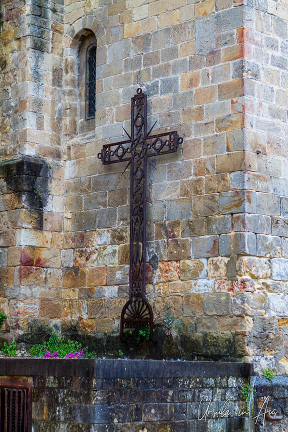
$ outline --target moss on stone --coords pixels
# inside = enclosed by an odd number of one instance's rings
[[[231,333],[206,333],[204,340],[204,354],[211,356],[232,356],[234,353],[234,343],[233,338]]]
[[[179,358],[180,356],[180,351],[178,346],[176,342],[174,341],[172,336],[166,336],[162,348],[162,354],[163,358],[174,359]]]
[[[199,333],[196,333],[192,334],[182,334],[180,338],[181,344],[181,346],[186,356],[191,357],[192,355],[192,357],[196,355],[202,355],[203,353],[203,335]]]
[[[247,355],[247,347],[246,349],[247,343],[247,337],[244,335],[236,335],[235,338],[235,354],[237,357],[241,357]]]

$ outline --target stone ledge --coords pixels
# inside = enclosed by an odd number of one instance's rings
[[[253,374],[253,367],[251,363],[229,362],[207,362],[152,360],[134,360],[112,359],[81,359],[77,360],[73,359],[32,359],[2,358],[0,361],[0,376],[44,376],[65,377],[76,376],[80,377],[109,379],[116,378],[158,378],[221,377],[226,377],[230,376],[239,377],[248,377]]]
[[[50,175],[48,162],[44,159],[39,157],[24,156],[20,158],[7,161],[5,160],[0,161],[0,178],[4,179],[6,183],[8,191],[16,195],[20,201],[23,208],[27,208],[29,210],[38,212],[38,217],[36,217],[35,222],[38,229],[43,229],[43,208],[47,205],[49,193],[49,179]]]

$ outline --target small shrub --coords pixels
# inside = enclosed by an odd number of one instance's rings
[[[88,347],[82,348],[82,344],[76,341],[68,340],[59,337],[53,333],[50,337],[48,341],[41,344],[34,345],[29,351],[32,356],[44,358],[82,358],[83,356],[86,358],[94,358],[98,355],[94,352],[90,353]]]
[[[0,329],[3,325],[3,324],[7,319],[7,317],[5,313],[1,312],[0,313]]]
[[[240,390],[242,394],[243,399],[246,401],[246,409],[248,409],[248,406],[251,399],[254,391],[255,391],[250,384],[245,384],[247,385],[242,386]]]
[[[92,358],[97,358],[97,353],[93,351],[90,352],[88,347],[84,347],[83,350],[84,354],[84,358],[89,358],[94,359]]]
[[[2,350],[2,352],[10,357],[15,357],[16,355],[16,343],[14,339],[9,346],[5,341]]]
[[[142,329],[136,329],[129,331],[129,334],[132,335],[136,343],[138,344],[143,341],[148,341],[150,337],[150,328],[144,328]]]
[[[275,375],[275,371],[274,371],[270,368],[266,368],[268,369],[263,369],[263,374],[267,379],[272,380]]]

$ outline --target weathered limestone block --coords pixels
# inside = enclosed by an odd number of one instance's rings
[[[278,259],[276,258],[271,260],[272,271],[272,275],[273,279],[278,280],[287,280],[288,270],[288,261],[284,259]]]
[[[194,280],[192,281],[192,285],[191,292],[194,293],[201,293],[212,292],[213,290],[214,285],[213,281],[209,280],[205,278],[206,279],[199,278],[201,279]]]
[[[192,290],[192,285],[190,281],[185,282],[173,281],[174,282],[169,282],[167,288],[167,294],[175,295],[178,294],[184,294],[184,295],[191,292]],[[163,293],[165,294],[164,290]]]
[[[287,299],[286,295],[275,293],[268,293],[267,296],[267,300],[269,303],[269,308],[271,312],[270,313],[279,317],[283,316],[283,317],[287,316]]]
[[[252,255],[256,254],[256,235],[253,233],[245,233],[238,232],[230,234],[222,234],[220,237],[219,250],[221,255],[226,255],[230,256],[232,254],[243,254]]]
[[[193,215],[196,216],[208,216],[215,215],[219,213],[219,196],[218,194],[214,194],[212,195],[193,198]]]
[[[193,237],[192,240],[192,252],[193,258],[204,258],[208,257],[217,256],[219,252],[219,241],[218,236],[205,236],[203,237]]]
[[[15,283],[20,283],[20,285],[29,286],[44,286],[45,284],[45,269],[38,267],[34,267],[22,266],[18,268],[17,276],[15,278]]]
[[[269,257],[273,258],[276,257],[281,257],[282,253],[282,243],[280,238],[275,236],[261,234],[257,234],[257,254],[258,256]]]
[[[191,246],[190,239],[169,239],[168,242],[168,260],[170,260],[175,261],[173,260],[189,259],[191,256]]]
[[[196,54],[203,55],[207,54],[214,51],[216,43],[215,34],[215,18],[212,14],[212,16],[208,16],[206,17],[196,19]],[[206,14],[199,11],[199,17],[202,15]],[[208,3],[207,1],[202,4]],[[202,7],[199,4],[198,7]],[[197,11],[196,14],[197,17]]]
[[[171,296],[160,297],[155,300],[155,312],[156,318],[162,320],[165,315],[165,311],[167,311],[169,306],[170,306],[170,310],[173,315],[178,318],[183,316],[183,297],[178,295],[175,295]]]
[[[203,260],[198,259],[195,259],[191,260],[180,260],[179,276],[182,281],[197,279],[200,277],[205,277],[206,273],[206,262]]]
[[[211,216],[206,218],[207,226],[207,234],[209,235],[227,233],[231,232],[232,226],[232,219],[231,215],[221,215],[219,216]]]
[[[93,267],[88,269],[87,282],[88,287],[92,287],[97,286],[106,285],[106,281],[107,267]]]
[[[230,314],[231,306],[231,296],[227,293],[228,294],[222,293],[207,293],[204,297],[204,310],[207,315],[228,315]]]
[[[64,269],[63,274],[63,287],[66,288],[81,287],[86,286],[86,270],[78,267],[75,267],[71,269]]]
[[[168,238],[177,238],[181,237],[181,222],[180,220],[178,221],[156,222],[154,225],[155,227],[155,240],[158,240]]]
[[[203,217],[198,217],[200,218],[195,218],[187,220],[182,221],[181,224],[181,236],[184,237],[189,237],[201,235],[204,236],[206,233],[206,227],[207,219]]]
[[[264,316],[266,312],[266,305],[265,307],[266,299],[266,295],[263,293],[251,293],[253,294],[247,293],[238,293],[232,297],[232,307],[231,309],[233,314],[237,316]]]
[[[107,304],[106,306],[107,301],[102,299],[88,300],[87,308],[88,314],[88,318],[91,319],[97,318],[98,319],[103,318],[107,318]]]
[[[214,290],[217,292],[236,292],[234,293],[241,292],[254,292],[255,290],[255,281],[249,278],[241,278],[236,280],[220,279],[215,280],[214,285]]]
[[[251,330],[253,326],[253,319],[250,317],[235,317],[231,319],[231,317],[220,317],[218,320],[218,325],[219,331],[225,332],[229,332],[244,333],[244,334]]]
[[[12,317],[35,317],[39,316],[39,301],[34,299],[29,299],[21,301],[17,300],[10,300],[9,303],[9,311]]]
[[[251,257],[240,257],[237,262],[237,271],[240,276],[250,277],[254,279],[265,279],[270,277],[271,270],[270,269],[270,264],[268,259],[257,258]]]
[[[56,249],[36,248],[35,249],[35,253],[34,258],[36,267],[42,267],[49,268],[47,267],[60,268],[61,266],[61,258],[60,251]]]
[[[158,268],[155,273],[155,279],[157,283],[165,282],[169,282],[179,280],[179,262],[177,261],[173,261],[169,262],[159,262],[158,267]]]
[[[215,278],[225,278],[227,275],[227,263],[229,260],[229,258],[221,257],[218,257],[214,258],[209,258],[208,261],[208,277],[212,279]]]
[[[204,295],[202,294],[190,294],[185,297],[184,306],[183,304],[184,315],[189,316],[202,316],[204,313],[203,309],[204,299]]]
[[[214,333],[210,332],[212,333],[207,333],[204,338],[204,352],[205,352],[209,355],[218,355],[222,356],[234,354],[233,338],[231,333]]]
[[[108,266],[107,269],[107,285],[120,285],[128,283],[129,279],[129,266],[125,265],[127,266]],[[89,272],[88,274],[88,279],[89,277]]]

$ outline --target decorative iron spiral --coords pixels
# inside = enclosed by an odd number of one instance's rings
[[[150,328],[150,340],[153,340],[153,312],[151,307],[147,300],[141,297],[133,297],[124,305],[121,315],[121,325],[120,334],[122,341],[124,338],[124,329],[131,329]]]

